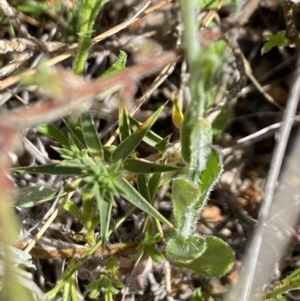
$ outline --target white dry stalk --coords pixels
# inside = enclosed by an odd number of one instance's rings
[[[278,188],[278,180],[288,141],[298,104],[300,92],[300,55],[299,55],[288,99],[287,107],[283,119],[283,125],[280,130],[280,138],[275,149],[265,190],[265,195],[260,212],[258,220],[258,224],[254,238],[248,249],[244,262],[245,262],[241,275],[240,280],[236,287],[226,297],[225,301],[231,301],[233,296],[235,300],[244,301],[248,301],[253,299],[258,291],[261,291],[261,286],[268,283],[270,279],[276,263],[286,247],[291,236],[285,234],[287,227],[293,228],[299,213],[299,206],[293,206],[295,203],[294,199],[299,192],[295,189]],[[292,179],[295,173],[293,164],[287,164],[281,180],[284,185]],[[294,146],[293,153],[299,157],[299,154],[295,154],[300,148],[300,140],[298,139]],[[272,250],[270,250],[270,246],[276,244],[276,253]],[[285,223],[283,226],[281,214],[284,218]],[[278,190],[274,198],[275,189]],[[272,227],[273,231],[268,230]]]

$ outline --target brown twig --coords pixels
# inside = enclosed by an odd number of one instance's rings
[[[91,251],[92,247],[85,247],[79,246],[72,248],[63,248],[59,249],[57,248],[53,250],[49,249],[49,250],[39,247],[35,246],[30,251],[30,253],[33,257],[43,259],[58,259],[73,258],[80,259],[87,255]],[[98,257],[103,257],[111,255],[122,254],[126,253],[131,254],[137,251],[138,243],[126,244],[119,243],[115,244],[108,245],[104,248],[100,247],[96,249],[96,250],[92,255]]]

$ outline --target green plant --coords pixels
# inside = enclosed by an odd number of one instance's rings
[[[69,137],[63,136],[59,130],[52,125],[42,125],[38,127],[41,132],[49,137],[61,143],[63,147],[54,147],[63,159],[59,163],[32,167],[18,168],[13,169],[19,172],[39,173],[57,175],[65,175],[74,176],[75,180],[64,189],[62,196],[78,189],[82,192],[82,209],[78,209],[68,198],[65,204],[64,208],[78,218],[86,229],[86,235],[80,238],[94,247],[96,240],[94,229],[100,222],[101,228],[101,246],[105,247],[109,233],[111,233],[110,224],[111,210],[114,205],[114,198],[119,195],[125,198],[135,206],[154,218],[158,227],[160,227],[159,220],[172,228],[172,224],[161,215],[151,204],[158,188],[160,175],[164,172],[179,172],[183,168],[172,164],[168,164],[164,161],[158,162],[146,162],[137,158],[134,154],[135,149],[142,140],[146,141],[155,147],[162,139],[149,130],[164,108],[159,108],[148,120],[141,124],[136,130],[132,131],[132,126],[136,125],[137,121],[129,117],[125,107],[119,117],[121,126],[120,130],[121,144],[116,147],[105,147],[101,144],[92,119],[88,113],[82,115],[78,122],[74,123],[68,119],[64,120],[69,129]],[[133,187],[126,178],[133,178],[133,173],[138,175],[138,191]],[[44,197],[48,199],[50,195],[54,195],[52,190],[40,190],[39,198],[44,191]],[[30,206],[23,194],[21,203],[17,199],[17,204],[24,206]],[[64,279],[64,285],[71,286],[70,275]],[[144,249],[149,250],[150,246],[144,242]],[[28,194],[28,201],[32,204],[33,198]]]
[[[171,158],[168,151],[174,146],[169,143],[170,136],[163,138],[152,132],[151,128],[165,107],[160,107],[152,116],[142,123],[130,116],[125,105],[121,103],[119,113],[120,143],[116,146],[106,146],[102,144],[92,117],[89,113],[83,113],[79,118],[63,118],[68,131],[65,136],[53,124],[43,124],[38,126],[39,132],[61,145],[54,148],[61,158],[58,163],[31,167],[14,168],[14,172],[20,172],[56,175],[66,175],[73,178],[72,182],[64,187],[62,193],[57,193],[50,189],[39,187],[22,190],[22,197],[15,200],[17,205],[31,207],[57,196],[62,207],[78,219],[86,231],[75,238],[88,244],[89,248],[78,248],[59,250],[66,257],[77,258],[81,261],[71,260],[60,281],[47,295],[52,300],[61,291],[65,300],[78,300],[76,293],[76,272],[91,255],[100,250],[105,250],[111,246],[107,244],[110,235],[137,207],[145,213],[144,232],[143,240],[137,245],[127,242],[115,248],[130,248],[133,244],[136,250],[135,259],[147,253],[154,261],[162,261],[164,250],[156,250],[153,246],[166,236],[168,240],[166,250],[169,257],[177,266],[191,269],[207,277],[220,277],[229,271],[233,264],[234,254],[228,245],[222,240],[212,236],[202,236],[195,234],[197,219],[222,171],[222,159],[219,151],[212,143],[213,132],[211,124],[205,119],[206,111],[215,94],[214,85],[219,64],[223,62],[224,43],[218,43],[208,49],[200,50],[195,43],[195,23],[191,22],[187,16],[193,11],[193,3],[183,2],[182,6],[186,25],[187,58],[191,74],[189,85],[192,100],[183,117],[181,110],[175,100],[173,112],[174,122],[180,129],[180,138],[181,153]],[[81,75],[83,72],[91,42],[91,38],[94,21],[99,11],[106,1],[82,1],[80,28],[79,48],[74,64],[74,72]],[[103,274],[87,287],[91,297],[96,297],[100,287],[105,289],[105,299],[110,301],[122,285],[116,270],[117,263],[113,259],[107,267],[107,274]],[[172,200],[174,208],[174,226],[154,208],[153,203],[159,188],[172,180]],[[115,226],[111,225],[111,213],[117,197],[122,197],[134,206]],[[138,158],[136,149],[142,141],[154,148],[159,154],[154,158],[150,157],[145,160]],[[59,80],[50,75],[40,75],[35,78],[39,86],[43,86],[42,81],[56,83],[57,91],[50,90],[50,94],[58,97],[61,93]],[[126,56],[121,52],[119,59],[113,67],[104,74],[104,79],[125,68]],[[81,192],[82,206],[74,205],[70,195],[77,190]],[[169,227],[169,232],[163,230],[161,222]],[[97,226],[101,226],[99,235],[95,230]],[[54,258],[50,251],[47,256]],[[137,185],[133,185],[131,180],[135,180]]]

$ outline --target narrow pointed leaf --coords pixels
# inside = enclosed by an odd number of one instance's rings
[[[145,135],[147,136],[143,137],[143,141],[150,145],[154,147],[164,139],[152,131],[150,131]],[[130,125],[133,130],[136,130],[142,123],[133,118],[134,117],[129,116]]]
[[[95,196],[97,201],[98,207],[100,213],[100,217],[101,233],[102,247],[105,247],[107,240],[109,228],[110,223],[112,206],[112,202],[106,200],[99,194],[101,193],[96,193]]]
[[[118,189],[120,194],[124,197],[132,204],[154,218],[157,219],[168,226],[172,228],[174,228],[172,224],[155,209],[146,199],[142,197],[134,187],[125,179],[121,177],[117,177],[114,181]]]
[[[57,141],[64,146],[68,147],[69,145],[68,139],[64,136],[64,135],[57,127],[52,124],[42,124],[38,126],[37,127],[38,131],[46,136],[51,139],[53,139]]]
[[[80,175],[84,174],[82,168],[76,167],[64,166],[60,166],[56,164],[48,164],[50,165],[45,165],[30,167],[21,167],[13,168],[12,170],[16,172],[25,173],[41,174],[60,175]]]
[[[190,169],[200,174],[206,167],[208,158],[211,151],[212,141],[212,131],[210,123],[204,119],[199,119],[195,124],[193,129],[191,133],[191,142],[190,146],[191,154]]]
[[[143,139],[157,119],[161,113],[165,106],[161,106],[156,112],[143,123],[137,129],[133,134],[128,137],[123,141],[121,143],[115,150],[112,155],[112,161],[116,161],[120,159],[126,159],[135,149]]]
[[[120,103],[119,110],[119,119],[120,137],[121,141],[123,141],[128,137],[129,137],[131,133],[130,128],[129,116],[128,111],[126,107],[123,103]]]
[[[163,155],[166,151],[167,147],[171,145],[169,141],[170,141],[171,135],[168,135],[159,142],[154,146],[156,150],[160,152]]]
[[[227,243],[220,239],[216,237],[212,236],[205,236],[206,246],[206,250],[202,255],[191,262],[186,264],[178,263],[178,266],[190,269],[206,277],[212,278],[213,277],[220,277],[224,275],[230,271],[234,263],[234,253]]]
[[[155,173],[149,178],[148,187],[150,198],[151,202],[153,200],[155,196],[159,186],[161,177],[161,173]]]
[[[139,193],[150,203],[150,197],[149,193],[147,180],[145,175],[143,174],[139,174],[137,178],[137,182],[138,188]]]
[[[132,159],[127,159],[124,164],[125,167],[129,172],[141,174],[153,173],[157,173],[174,171],[178,171],[182,170],[182,167],[180,167],[173,165],[167,165],[157,164],[140,160]]]
[[[104,155],[104,161],[109,162],[110,162],[111,158],[111,156],[116,147],[115,145],[111,145],[109,146],[105,146],[103,147]]]
[[[96,156],[103,158],[103,148],[96,128],[93,120],[90,114],[91,113],[86,112],[86,113],[81,114],[81,119],[82,131],[86,146],[87,149],[91,155]]]
[[[78,147],[85,147],[85,141],[81,130],[73,121],[66,117],[64,118],[63,119],[64,123],[65,123],[69,130],[74,140],[74,141]]]

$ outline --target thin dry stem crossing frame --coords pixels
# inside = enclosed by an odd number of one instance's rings
[[[297,63],[288,99],[286,108],[283,119],[283,125],[281,128],[279,133],[280,137],[275,149],[265,190],[265,195],[259,215],[258,224],[255,235],[248,249],[249,251],[246,257],[245,267],[242,273],[240,282],[235,289],[237,300],[243,301],[247,301],[254,297],[253,294],[253,287],[254,275],[257,268],[258,261],[261,248],[263,235],[271,207],[281,168],[291,129],[293,125],[299,99],[300,91],[300,55],[298,55]],[[229,301],[230,297],[225,300]],[[291,211],[291,216],[294,214]]]

